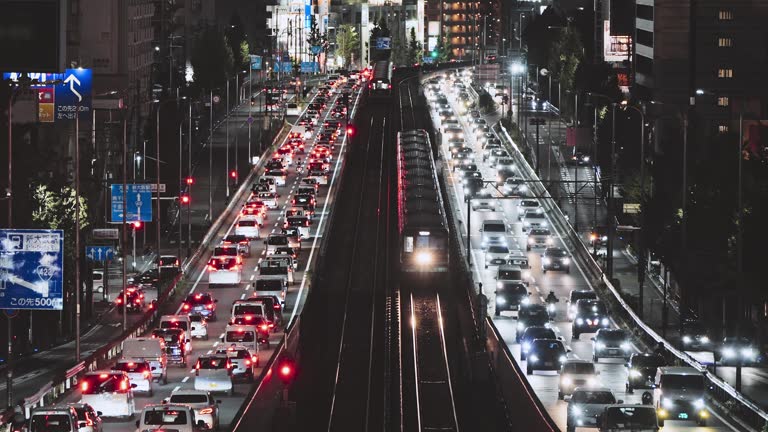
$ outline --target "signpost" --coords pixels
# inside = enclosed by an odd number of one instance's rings
[[[114,259],[115,250],[113,246],[86,246],[85,253],[86,256],[89,260],[102,262],[103,261],[110,261]]]
[[[106,228],[104,229],[93,229],[92,233],[94,239],[101,240],[118,240],[118,228]]]
[[[148,222],[152,222],[152,191],[157,188],[155,184],[127,184],[126,198],[127,210],[125,220],[132,222],[137,221]],[[122,184],[113,184],[111,187],[111,223],[123,223],[123,207]],[[161,192],[164,191],[161,184]]]
[[[6,229],[1,229],[0,234],[0,309],[57,310],[63,310],[63,243],[64,235],[62,230]]]
[[[45,122],[74,120],[78,110],[80,120],[87,121],[91,120],[92,97],[92,69],[77,68],[75,69],[66,69],[65,73],[28,73],[27,75],[30,79],[42,82],[58,81],[60,84],[52,85],[31,86],[40,93],[40,102],[45,105],[39,109],[45,110],[42,117]],[[23,74],[17,72],[3,73],[3,79],[17,82]],[[53,119],[49,120],[52,114]],[[53,94],[51,99],[51,91]]]
[[[391,49],[391,38],[387,37],[378,37],[376,40],[376,49],[381,50],[387,50]]]
[[[639,214],[640,212],[640,207],[641,207],[640,203],[624,203],[623,206],[623,212],[626,214]]]
[[[250,55],[251,70],[261,70],[262,68],[262,57],[257,55]]]

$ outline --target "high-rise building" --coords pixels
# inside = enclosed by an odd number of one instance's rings
[[[485,56],[498,54],[498,37],[501,31],[501,3],[496,0],[477,0],[473,1],[461,0],[444,0],[439,2],[439,9],[442,35],[449,38],[452,49],[453,58],[463,60],[481,59]]]
[[[768,42],[764,37],[764,23],[768,17],[768,3],[745,0],[636,0],[635,39],[635,92],[638,97],[686,107],[689,103],[694,102],[698,124],[696,129],[702,134],[728,131],[733,125],[733,120],[741,110],[765,118],[768,88],[765,84],[765,72],[768,61]]]

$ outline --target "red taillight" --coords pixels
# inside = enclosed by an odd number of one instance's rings
[[[305,222],[305,226],[307,226],[307,228],[310,224],[308,220],[306,221]]]
[[[213,308],[213,304],[209,304],[205,307],[209,310],[212,310]]]
[[[208,265],[207,268],[208,271],[213,272],[211,271],[216,271],[216,268],[212,265]]]
[[[146,379],[148,379],[150,375],[150,372],[146,370],[143,373],[143,377]]]
[[[190,305],[185,303],[183,306],[184,311],[185,310],[189,310],[190,309]]]
[[[213,412],[213,408],[205,408],[201,410],[200,409],[200,414],[212,414]]]
[[[120,384],[120,390],[123,391],[127,391],[129,387],[128,382],[127,380],[122,380]]]
[[[247,366],[251,364],[251,361],[247,359],[246,358],[245,363]]]
[[[274,306],[273,304],[273,309],[278,310],[280,309],[280,306],[276,304]]]
[[[117,305],[118,304],[122,304],[122,297],[118,297],[116,300]]]
[[[269,326],[265,324],[263,324],[260,326],[261,330],[267,331],[269,328]]]
[[[251,359],[251,361],[255,363],[256,362],[258,361],[258,357],[254,356]]]
[[[91,427],[95,425],[94,424],[93,420],[89,418],[87,418],[85,422],[86,426],[87,426]]]
[[[139,299],[138,298],[135,302],[135,304],[141,304],[141,300]]]
[[[89,387],[89,383],[86,381],[81,383],[81,391],[84,392],[88,391]]]

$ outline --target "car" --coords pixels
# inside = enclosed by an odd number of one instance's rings
[[[203,355],[199,357],[195,365],[194,389],[215,392],[225,392],[231,395],[235,394],[231,376],[232,374],[232,367],[231,363],[226,355],[215,354]]]
[[[285,170],[281,169],[273,169],[265,171],[262,177],[274,179],[276,186],[285,186],[286,180],[286,174]]]
[[[703,323],[697,320],[684,320],[682,324],[681,341],[684,350],[708,350],[712,349],[712,345],[707,326]]]
[[[157,265],[160,271],[160,275],[163,276],[168,275],[172,277],[181,272],[181,266],[180,261],[178,257],[173,255],[161,255],[158,260]]]
[[[451,154],[451,158],[454,163],[454,171],[456,166],[460,164],[469,163],[473,161],[475,156],[474,151],[471,147],[461,147],[455,152]]]
[[[589,154],[579,151],[575,151],[568,159],[569,164],[580,166],[589,164],[591,159]]]
[[[280,299],[280,304],[284,306],[287,293],[287,278],[279,276],[259,276],[252,285],[255,294],[259,296],[265,295],[276,296]]]
[[[538,209],[539,210],[526,210],[522,217],[523,231],[527,231],[534,228],[547,228],[549,225],[546,216],[542,210]]]
[[[192,312],[189,316],[191,322],[190,337],[195,338],[200,338],[208,341],[208,328],[206,318],[201,315],[202,314]]]
[[[26,432],[80,432],[78,416],[74,409],[69,406],[48,406],[32,408],[28,422],[25,426],[11,427],[11,422],[4,428],[7,430],[22,430]],[[21,414],[22,419],[24,414]]]
[[[576,387],[573,391],[567,407],[566,420],[566,432],[575,432],[577,427],[598,427],[598,419],[606,407],[618,403],[611,389],[602,387],[592,388]]]
[[[288,237],[284,234],[270,234],[264,242],[265,246],[265,255],[269,255],[274,254],[277,247],[284,247],[289,245]]]
[[[525,304],[522,304],[518,311],[518,317],[516,329],[516,342],[519,343],[526,329],[532,326],[549,326],[549,315],[545,305],[541,304],[534,304],[529,303]]]
[[[597,300],[597,295],[595,291],[589,290],[571,290],[569,294],[568,298],[566,302],[567,304],[569,322],[574,320],[576,313],[576,304],[578,300],[583,299],[592,299]]]
[[[634,389],[652,389],[655,385],[655,378],[658,367],[666,366],[666,360],[660,355],[653,353],[633,353],[630,357],[626,365],[627,371],[627,378],[625,386],[626,392],[630,394],[634,392]]]
[[[163,328],[161,329],[154,329],[151,334],[152,339],[153,338],[161,339],[163,341],[166,358],[168,364],[175,364],[183,367],[187,367],[187,353],[188,353],[184,330],[177,328]]]
[[[119,359],[111,369],[125,372],[128,376],[134,392],[141,392],[146,393],[149,397],[153,396],[151,367],[149,363],[141,360],[127,359]]]
[[[596,332],[598,329],[610,327],[610,321],[605,306],[602,301],[598,300],[585,299],[581,299],[576,302],[576,308],[575,317],[572,323],[572,336],[574,340],[579,339],[581,333],[585,333]]]
[[[496,150],[501,150],[502,148],[500,144],[496,143],[489,144],[487,143],[483,145],[483,160],[485,161],[489,155],[491,151]]]
[[[522,270],[521,275],[523,281],[527,284],[531,277],[529,261],[526,253],[521,250],[514,249],[509,252],[505,258],[505,264],[514,267],[518,267]]]
[[[626,330],[620,329],[610,329],[604,328],[598,330],[592,339],[593,343],[593,362],[598,363],[601,358],[622,358],[625,362],[628,361],[632,351],[632,345],[630,336]]]
[[[539,202],[536,200],[527,199],[523,199],[518,203],[517,210],[518,219],[521,220],[526,211],[530,210],[534,210],[543,211],[541,207]]]
[[[497,170],[497,185],[502,186],[507,178],[515,176],[517,172],[517,169],[513,159],[505,156],[493,157],[489,158],[491,166]]]
[[[223,237],[222,243],[227,244],[232,244],[237,245],[237,249],[240,256],[245,257],[250,257],[251,253],[250,246],[250,242],[248,237],[244,235],[232,234]]]
[[[470,198],[476,196],[483,190],[485,185],[483,179],[475,177],[471,177],[469,178],[464,178],[463,182],[464,202],[468,202]]]
[[[684,420],[695,421],[698,426],[705,426],[710,415],[706,405],[708,387],[704,374],[695,368],[684,366],[665,366],[657,368],[655,380],[654,398],[660,426],[664,426],[665,420]]]
[[[724,365],[752,365],[757,359],[759,354],[759,350],[753,339],[743,336],[728,336],[724,338],[719,350],[719,364]]]
[[[474,172],[479,171],[479,170],[478,166],[474,163],[470,162],[465,163],[459,164],[454,167],[454,170],[457,171],[463,176],[465,172]]]
[[[502,187],[502,191],[505,196],[512,196],[525,197],[527,190],[527,186],[524,181],[516,176],[510,176],[505,179]]]
[[[527,271],[524,271],[520,266],[505,264],[499,266],[496,273],[495,279],[497,282],[497,288],[501,284],[505,282],[517,283],[529,285],[530,281],[528,277],[526,277]]]
[[[598,416],[599,422],[599,431],[611,432],[616,431],[637,431],[658,432],[665,422],[660,417],[657,411],[651,405],[633,404],[621,404],[609,405],[604,407],[602,413]]]
[[[241,345],[234,344],[227,347],[220,347],[214,352],[217,354],[222,354],[226,356],[232,365],[232,378],[238,378],[242,377],[251,382],[255,381],[257,368],[259,367],[260,361],[258,351],[252,352],[247,348]]]
[[[142,289],[156,289],[160,286],[161,278],[157,268],[147,270],[138,275],[133,277],[133,284],[137,286]]]
[[[78,426],[77,432],[103,432],[103,421],[101,418],[101,414],[95,410],[90,405],[82,403],[68,403],[67,406],[73,408],[75,411],[77,416]]]
[[[132,386],[126,372],[111,370],[99,370],[86,373],[78,379],[78,386],[81,396],[80,403],[89,405],[104,417],[121,417],[128,418],[133,417],[136,411]]]
[[[143,312],[146,305],[144,290],[134,285],[129,285],[123,290],[123,294],[119,295],[115,298],[115,304],[119,313],[122,313],[124,309],[128,312]]]
[[[240,236],[248,240],[260,238],[260,224],[257,217],[249,215],[242,215],[238,220],[234,228],[235,235]],[[248,255],[245,256],[250,256],[250,244],[248,244]],[[238,244],[238,250],[240,250],[240,246]]]
[[[597,377],[599,373],[592,362],[580,359],[568,359],[562,365],[560,371],[560,376],[558,394],[558,399],[563,400],[566,395],[571,395],[576,387],[585,387],[594,388],[598,386],[598,381]]]
[[[316,183],[320,185],[327,185],[329,181],[329,177],[327,172],[321,171],[309,171],[307,175],[307,178],[315,179]]]
[[[179,404],[189,406],[193,411],[197,421],[203,421],[208,428],[214,430],[218,429],[220,424],[220,411],[219,406],[222,401],[214,399],[210,392],[197,390],[185,389],[179,389],[173,391],[169,397],[163,400],[163,404]]]
[[[472,171],[466,170],[468,171],[461,171],[460,173],[460,177],[462,180],[462,184],[466,185],[470,180],[474,180],[475,179],[480,180],[482,185],[482,183],[483,177],[481,172],[479,171]]]
[[[497,285],[495,292],[495,316],[500,316],[502,311],[514,311],[519,309],[530,302],[529,296],[530,294],[525,285],[519,283],[509,282],[503,282],[499,285]]]
[[[481,237],[481,248],[486,249],[491,246],[508,246],[507,236],[508,234],[507,227],[505,221],[501,219],[487,219],[483,221],[480,229]]]
[[[287,238],[287,245],[279,246],[273,250],[273,253],[277,253],[280,248],[290,247],[295,251],[300,251],[301,247],[302,237],[300,232],[297,228],[293,227],[282,227],[281,230],[281,234]]]
[[[268,209],[276,209],[278,206],[278,196],[276,193],[266,192],[258,192],[255,197],[257,199],[261,201],[265,204]]]
[[[544,252],[541,259],[542,267],[542,271],[545,275],[549,270],[562,270],[570,274],[570,259],[568,253],[564,249],[557,247],[548,247]]]
[[[282,306],[280,299],[277,295],[255,295],[248,298],[248,300],[260,301],[265,304],[265,313],[268,320],[274,324],[273,331],[278,331],[279,326],[283,325]]]
[[[267,190],[266,191],[276,193],[276,183],[273,178],[265,177],[260,177],[257,182],[256,181],[252,187],[252,191],[255,192],[258,186],[266,186]],[[298,142],[303,142],[303,140],[299,139]]]
[[[249,345],[257,346],[255,342],[268,345],[270,334],[275,331],[276,325],[263,315],[247,316],[240,315],[232,318],[229,323],[233,326],[248,326],[256,336],[255,341],[250,341]],[[250,336],[242,335],[242,339],[250,339]]]
[[[520,340],[520,360],[524,361],[531,346],[531,342],[536,339],[560,339],[552,328],[544,326],[531,326],[526,328]]]
[[[286,115],[289,116],[299,116],[300,114],[300,110],[297,104],[295,103],[287,103],[286,108]]]
[[[167,403],[159,405],[150,404],[144,407],[139,418],[135,423],[137,430],[141,432],[147,431],[200,432],[208,430],[207,425],[204,419],[196,419],[193,408],[188,405]]]
[[[553,370],[559,372],[562,366],[567,360],[567,353],[571,350],[567,350],[561,341],[556,339],[534,339],[531,343],[526,362],[526,374],[530,375],[537,370]]]
[[[496,209],[496,199],[492,196],[491,191],[487,189],[484,189],[479,191],[473,198],[471,205],[471,210],[476,211],[482,209],[489,210],[495,213]]]
[[[534,228],[529,231],[527,236],[526,245],[526,250],[530,251],[534,248],[539,248],[543,247],[546,248],[550,247],[554,244],[554,240],[550,230],[547,228]]]
[[[509,253],[509,249],[506,245],[500,244],[489,245],[485,250],[484,257],[484,266],[486,269],[490,266],[497,266],[501,265],[506,264],[506,257]]]
[[[212,257],[208,262],[206,267],[208,276],[209,287],[220,286],[238,286],[242,279],[242,262],[235,258],[229,257]]]
[[[215,247],[211,257],[216,258],[222,257],[225,258],[232,258],[239,262],[242,260],[239,256],[238,248],[237,245],[224,243],[221,243]]]
[[[188,295],[182,304],[182,311],[191,314],[193,313],[201,315],[211,321],[216,321],[217,317],[216,310],[216,304],[218,303],[218,299],[214,299],[211,293],[196,292],[198,293],[192,293]]]

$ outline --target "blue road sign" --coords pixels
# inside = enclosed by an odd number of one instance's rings
[[[289,61],[286,61],[282,62],[276,62],[273,66],[273,70],[276,72],[281,72],[288,73],[292,72],[292,68],[293,66],[291,62]]]
[[[391,49],[391,38],[387,37],[378,37],[376,40],[376,49],[382,50],[386,50]]]
[[[152,185],[148,184],[127,184],[126,200],[127,208],[126,221],[131,222],[137,221],[148,222],[152,222]],[[123,219],[123,207],[122,184],[113,184],[111,187],[111,223],[122,223]]]
[[[4,229],[0,229],[0,309],[63,310],[63,243],[64,235],[62,230]]]
[[[42,82],[59,81],[56,85],[42,85],[38,88],[54,88],[54,121],[74,120],[79,106],[80,120],[85,121],[91,120],[92,98],[92,69],[78,69],[66,69],[64,73],[28,73],[27,76],[31,79]],[[4,80],[18,81],[22,74],[15,72],[2,74]]]
[[[319,72],[319,67],[318,62],[302,62],[301,65],[301,72],[304,73],[312,73]]]
[[[322,49],[322,46],[320,45],[311,45],[310,48],[311,53],[314,55],[319,55]]]
[[[257,55],[250,55],[250,59],[251,67],[252,70],[261,70],[262,68],[262,57]]]
[[[85,254],[88,259],[92,261],[112,261],[114,258],[115,251],[113,246],[86,246],[85,250]]]

